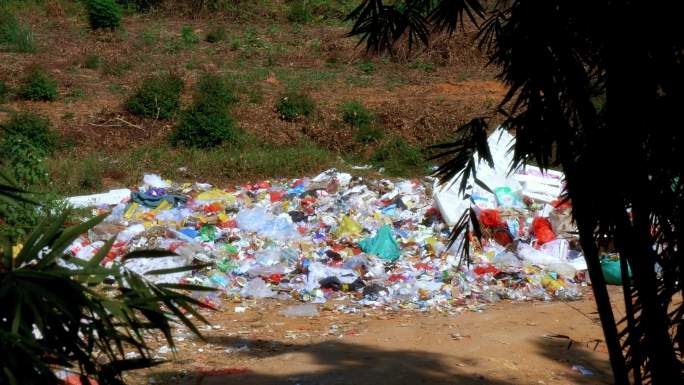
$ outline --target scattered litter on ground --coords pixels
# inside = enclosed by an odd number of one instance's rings
[[[364,307],[395,309],[455,309],[481,311],[483,305],[500,299],[525,300],[574,299],[581,295],[579,286],[584,285],[586,265],[573,234],[569,205],[558,197],[562,189],[562,174],[555,172],[543,174],[536,168],[522,168],[508,175],[509,156],[506,152],[512,139],[498,133],[489,137],[496,168],[480,165],[477,177],[488,186],[487,190],[474,183],[468,189],[469,199],[462,199],[457,191],[459,180],[440,188],[432,178],[408,180],[366,179],[331,169],[312,178],[262,181],[224,189],[204,183],[175,183],[154,175],[146,175],[142,186],[124,196],[121,189],[98,195],[106,198],[74,197],[70,202],[97,202],[96,212],[112,211],[104,222],[76,241],[69,250],[76,258],[90,259],[111,236],[117,239],[104,264],[118,259],[127,252],[140,249],[165,249],[176,254],[169,257],[126,261],[126,267],[140,273],[195,263],[212,263],[211,267],[149,278],[167,282],[189,283],[215,287],[216,293],[199,292],[192,295],[214,308],[248,298],[294,299],[305,303],[322,304],[332,300],[347,300],[345,312]],[[471,243],[472,264],[459,264],[460,241],[448,248],[451,226],[464,210],[473,208],[483,235]],[[317,316],[317,307],[292,307],[281,312],[289,316]],[[235,312],[244,312],[247,307],[233,306]]]

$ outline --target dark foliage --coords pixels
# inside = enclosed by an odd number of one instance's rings
[[[496,1],[486,9],[478,0],[405,0],[386,4],[380,0],[365,0],[349,17],[356,22],[350,34],[359,35],[370,51],[392,50],[395,42],[403,38],[410,44],[429,44],[429,31],[456,31],[464,16],[480,27],[477,44],[489,55],[491,63],[501,69],[500,78],[509,89],[497,110],[506,117],[502,127],[515,132],[514,167],[531,160],[542,167],[561,167],[566,175],[567,199],[571,200],[611,360],[616,384],[678,384],[684,382],[684,308],[681,299],[684,289],[684,270],[681,244],[684,193],[682,183],[682,162],[678,161],[684,139],[678,112],[684,101],[684,35],[680,30],[679,14],[674,3],[586,1]],[[441,148],[448,160],[436,173],[445,180],[457,174],[472,175],[475,150],[486,155],[486,119],[477,119],[465,127],[454,142]],[[599,263],[598,239],[611,242],[620,253],[622,269],[632,266],[633,280],[623,279],[626,317],[616,324]],[[453,236],[477,235],[476,223],[464,215]]]

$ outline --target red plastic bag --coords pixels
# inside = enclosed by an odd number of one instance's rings
[[[532,230],[539,244],[543,244],[552,240],[556,239],[556,236],[552,229],[552,225],[546,218],[540,217],[535,217],[532,223]]]
[[[487,227],[494,228],[503,227],[504,224],[497,210],[493,209],[483,209],[480,213],[480,221],[483,225]]]

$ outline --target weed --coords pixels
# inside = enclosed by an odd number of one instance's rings
[[[16,52],[31,53],[36,51],[36,47],[34,35],[29,26],[20,22],[13,14],[6,10],[0,9],[0,50],[14,51]]]
[[[225,77],[213,74],[205,73],[199,78],[196,88],[195,104],[215,105],[220,108],[226,108],[237,103],[239,99],[236,94],[234,85]]]
[[[19,90],[19,94],[23,99],[37,101],[55,101],[58,97],[57,82],[53,79],[43,70],[36,67],[30,71],[24,79],[23,84]]]
[[[206,36],[205,40],[210,43],[214,43],[222,41],[226,39],[227,35],[227,33],[224,27],[220,26],[211,30]]]
[[[65,97],[65,101],[69,103],[79,100],[85,97],[86,96],[85,91],[79,88],[75,88],[71,90],[71,92]]]
[[[337,108],[342,115],[343,121],[349,124],[353,127],[357,128],[371,125],[375,119],[375,115],[358,101],[350,101],[342,104]]]
[[[92,69],[98,69],[102,64],[102,59],[99,55],[95,54],[91,54],[86,57],[84,64],[85,68]]]
[[[189,47],[197,44],[200,40],[199,36],[196,34],[190,26],[183,26],[181,30],[181,42],[187,47]]]
[[[62,115],[61,119],[64,121],[69,121],[75,119],[75,114],[72,112],[66,112]]]
[[[140,38],[144,46],[148,46],[147,47],[155,45],[159,39],[159,35],[158,31],[147,29],[146,29],[141,32]]]
[[[378,166],[385,167],[387,173],[393,176],[405,176],[417,173],[424,173],[427,169],[427,163],[423,154],[419,148],[412,146],[407,143],[399,136],[392,136],[381,143],[372,156],[371,161]]]
[[[357,68],[362,72],[365,74],[371,74],[376,71],[375,70],[375,65],[370,61],[362,61],[357,64]]]
[[[86,3],[90,25],[93,30],[100,29],[109,29],[113,30],[119,27],[121,23],[121,15],[122,11],[120,6],[116,2],[115,0],[87,0]]]
[[[315,103],[311,97],[303,93],[299,92],[289,91],[282,96],[275,105],[276,112],[277,111],[282,119],[288,121],[293,121],[301,117],[309,116],[313,111],[315,107]]]
[[[408,65],[410,69],[417,69],[422,70],[426,72],[432,72],[436,69],[435,68],[433,63],[429,61],[423,61],[422,59],[418,58]]]
[[[310,22],[313,20],[314,16],[311,10],[312,7],[309,0],[292,0],[288,11],[287,16],[288,20],[295,23],[305,24]]]
[[[240,130],[236,127],[235,122],[226,109],[214,104],[207,104],[199,102],[182,112],[179,123],[176,128],[172,133],[170,139],[172,145],[177,146],[181,145],[189,147],[200,148],[211,148],[219,145],[225,141],[231,143],[236,143],[241,135]]]
[[[137,91],[127,100],[127,107],[130,112],[137,115],[151,118],[168,119],[177,112],[180,107],[180,97],[183,87],[183,81],[179,76],[172,74],[166,74],[158,76],[150,77],[143,80]]]

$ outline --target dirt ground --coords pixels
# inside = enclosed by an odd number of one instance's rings
[[[178,334],[178,351],[175,361],[150,370],[136,372],[131,379],[134,384],[214,385],[225,384],[580,384],[612,384],[607,354],[591,291],[587,290],[582,300],[571,302],[535,302],[517,303],[504,301],[489,305],[481,311],[466,310],[450,313],[362,309],[356,314],[344,314],[335,310],[340,304],[322,305],[320,316],[309,318],[286,318],[278,313],[291,303],[272,301],[233,304],[224,302],[224,311],[210,315],[212,326],[203,328],[207,343],[198,340],[187,332]],[[172,354],[161,349],[160,357],[172,358]],[[614,303],[619,303],[618,290],[613,290]],[[576,365],[590,371],[581,374]]]

